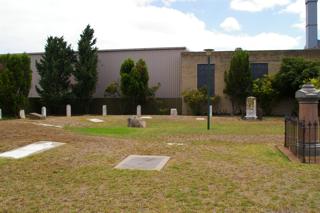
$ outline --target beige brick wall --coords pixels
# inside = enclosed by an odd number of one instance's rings
[[[312,60],[320,60],[320,50],[275,50],[273,51],[248,51],[250,58],[249,57],[250,63],[268,63],[268,69],[269,75],[275,74],[279,71],[281,64],[283,58],[290,57],[301,57]],[[229,99],[224,95],[223,90],[225,85],[224,80],[224,72],[229,69],[231,58],[234,51],[222,51],[220,52],[214,52],[212,56],[212,63],[215,64],[215,80],[214,84],[215,88],[215,94],[221,97],[220,109],[220,113],[231,113],[231,105]],[[182,52],[181,71],[181,92],[191,89],[197,89],[197,64],[207,64],[207,57],[204,52]],[[183,103],[182,109],[184,114],[190,113],[185,103]],[[282,112],[286,110],[284,106],[278,106],[279,109],[274,109],[278,112]]]

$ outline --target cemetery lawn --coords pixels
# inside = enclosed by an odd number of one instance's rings
[[[126,116],[95,117],[106,121],[97,124],[87,121],[94,116],[68,117],[50,117],[44,121],[18,120],[8,120],[0,121],[0,153],[25,145],[39,141],[48,140],[66,143],[64,146],[19,160],[0,159],[0,212],[318,212],[320,208],[320,165],[312,165],[292,163],[276,149],[274,145],[283,145],[284,123],[282,118],[268,118],[262,121],[243,121],[238,118],[224,117],[214,117],[212,130],[206,131],[206,121],[196,121],[195,117],[182,117],[172,118],[164,116],[156,116],[151,120],[147,120],[147,129],[130,129],[126,127]],[[172,157],[162,171],[141,171],[119,170],[112,168],[130,154],[153,155],[164,155]],[[41,123],[63,125],[64,128],[45,127],[38,125]]]

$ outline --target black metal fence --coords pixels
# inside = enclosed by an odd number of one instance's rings
[[[317,119],[313,122],[308,122],[300,121],[294,117],[286,117],[285,120],[285,145],[292,153],[298,157],[301,162],[306,163],[320,163],[320,152],[319,131],[319,123]]]

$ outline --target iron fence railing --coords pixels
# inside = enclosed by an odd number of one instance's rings
[[[308,122],[300,121],[294,117],[285,117],[285,142],[284,146],[288,148],[301,162],[306,163],[319,163],[320,152],[319,131],[320,129],[318,119],[313,122]]]

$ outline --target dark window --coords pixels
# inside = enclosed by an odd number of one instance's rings
[[[207,87],[208,75],[208,64],[198,64],[197,69],[197,87],[198,89],[204,87],[208,88]],[[210,67],[210,73],[211,89],[211,93],[210,91],[211,96],[214,96],[215,94],[215,74],[214,76],[215,70],[215,65],[211,64]]]
[[[252,75],[254,80],[259,78],[263,77],[263,76],[268,74],[268,64],[266,63],[252,63],[251,65],[251,69]]]

